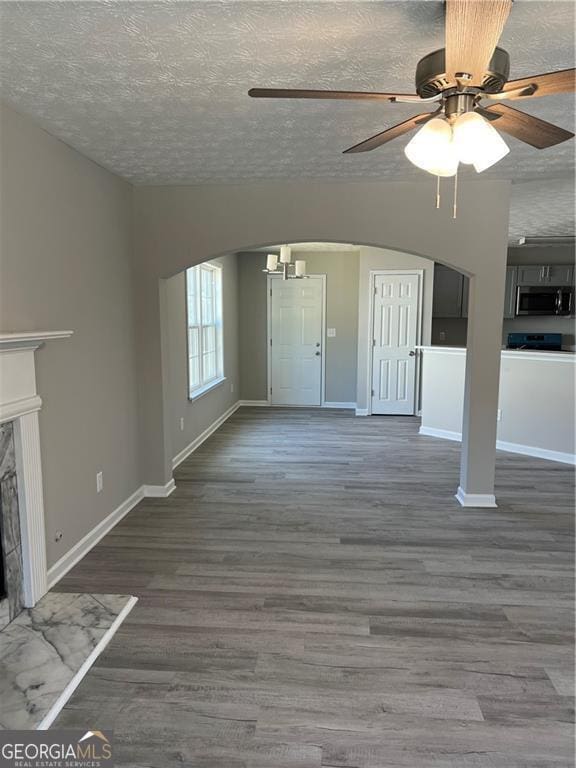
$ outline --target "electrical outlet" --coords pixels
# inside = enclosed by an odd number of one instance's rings
[[[100,493],[103,489],[103,472],[99,471],[96,476],[96,487],[97,493]]]
[[[445,341],[446,339],[446,332],[444,331],[440,331],[439,336],[440,341]]]
[[[501,409],[497,409],[497,421],[501,421],[502,419],[502,413]]]
[[[232,381],[230,384],[230,392],[233,393],[234,391],[234,384]]]
[[[333,338],[336,337],[336,329],[334,328],[327,328],[327,337]]]
[[[63,533],[60,531],[56,531],[54,538],[55,543],[56,542],[60,542],[61,541],[63,537]]]
[[[184,417],[181,417],[180,420],[180,430],[183,431],[184,431]]]

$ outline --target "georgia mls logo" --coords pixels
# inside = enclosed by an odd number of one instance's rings
[[[111,768],[113,764],[112,731],[89,730],[85,732],[55,729],[48,731],[0,731],[0,768]]]

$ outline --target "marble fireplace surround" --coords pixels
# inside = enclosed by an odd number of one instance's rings
[[[21,532],[23,597],[24,607],[33,608],[48,590],[42,476],[38,415],[43,402],[37,392],[35,365],[35,351],[48,340],[69,338],[73,331],[35,331],[18,333],[0,333],[0,424],[13,422],[20,525]]]

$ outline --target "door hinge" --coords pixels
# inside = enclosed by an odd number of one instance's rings
[[[272,288],[270,288],[270,292],[269,294],[271,298],[272,296]]]
[[[272,346],[272,338],[270,338],[270,346]]]
[[[378,293],[378,289],[376,285],[374,288],[374,294],[377,295]]]
[[[374,396],[375,394],[375,392],[372,388],[371,392],[371,396]]]
[[[272,394],[272,387],[270,387],[270,394]]]
[[[373,339],[373,347],[377,346],[376,345],[376,339]]]

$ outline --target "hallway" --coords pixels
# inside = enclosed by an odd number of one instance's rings
[[[496,487],[499,509],[462,509],[452,495],[458,484],[460,445],[417,435],[419,420],[408,417],[354,417],[348,410],[241,408],[175,472],[177,489],[169,499],[145,499],[58,584],[57,591],[132,593],[140,600],[57,719],[54,727],[114,728],[117,766],[219,768],[557,768],[571,766],[572,707],[573,467],[499,452]]]

